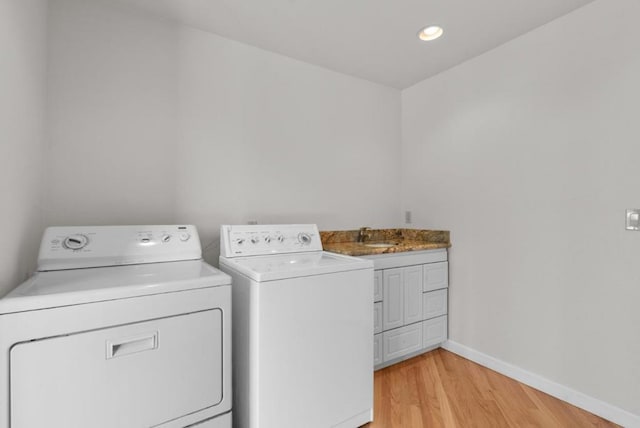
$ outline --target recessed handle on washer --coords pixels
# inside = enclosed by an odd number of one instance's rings
[[[146,335],[114,341],[107,341],[107,353],[106,358],[109,359],[139,352],[157,349],[158,345],[158,332],[154,332]]]

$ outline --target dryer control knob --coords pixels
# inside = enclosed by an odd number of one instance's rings
[[[184,242],[188,241],[191,237],[191,235],[190,234],[186,232],[181,232],[179,236],[179,239]]]
[[[265,243],[269,244],[270,243],[272,239],[271,236],[268,235],[264,237],[264,239]]]
[[[282,235],[278,235],[276,239],[277,239],[278,242],[283,243],[285,239],[286,238]]]
[[[89,240],[85,235],[79,234],[74,234],[65,238],[63,242],[63,246],[68,249],[73,250],[79,250],[83,248],[88,244]]]
[[[259,242],[260,241],[258,236],[252,236],[250,240],[252,244],[258,244]]]
[[[161,237],[161,242],[166,243],[168,243],[171,239],[171,235],[167,234],[163,234]]]

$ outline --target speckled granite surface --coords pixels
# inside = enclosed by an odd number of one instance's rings
[[[450,247],[450,231],[444,231],[410,229],[373,229],[367,231],[367,237],[364,243],[356,242],[360,230],[336,231],[321,231],[320,234],[324,250],[337,253],[356,256],[383,254],[413,251],[419,251]],[[394,244],[389,247],[372,247],[367,244]]]

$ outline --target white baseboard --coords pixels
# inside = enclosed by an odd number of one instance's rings
[[[617,424],[627,428],[640,428],[640,416],[634,414],[570,388],[547,379],[543,377],[460,344],[450,340],[442,344],[442,348],[518,381],[557,398]]]

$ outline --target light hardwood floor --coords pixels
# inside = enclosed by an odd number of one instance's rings
[[[438,349],[376,372],[374,383],[374,422],[363,427],[370,428],[495,427],[616,427],[617,425],[449,352],[442,349]]]

